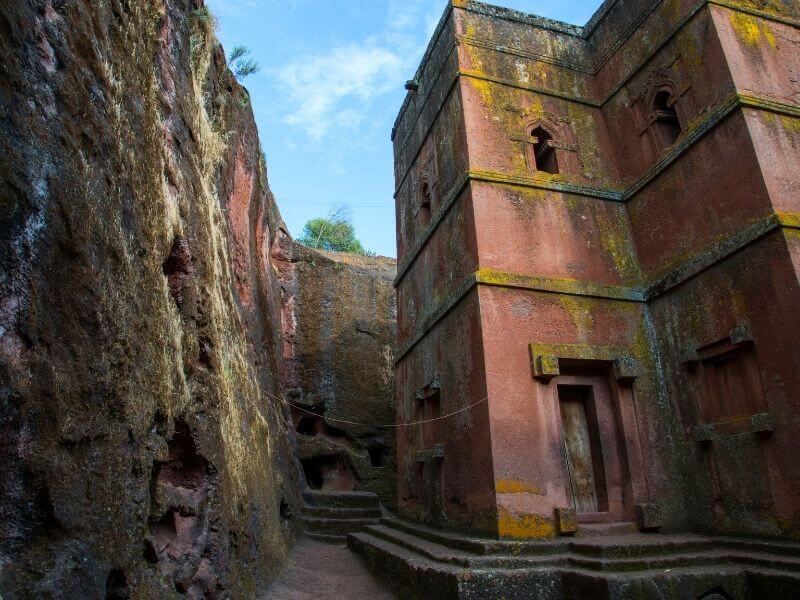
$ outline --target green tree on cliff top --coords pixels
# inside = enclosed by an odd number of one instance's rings
[[[302,236],[297,240],[303,245],[316,249],[343,252],[362,255],[371,255],[372,253],[365,249],[360,241],[356,239],[353,225],[345,218],[335,213],[327,218],[317,218],[307,221],[304,227]]]

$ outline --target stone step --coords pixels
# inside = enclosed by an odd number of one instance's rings
[[[754,540],[730,539],[719,540],[693,534],[630,533],[540,541],[520,542],[476,538],[440,530],[387,514],[379,524],[367,527],[365,533],[374,539],[445,567],[510,571],[517,569],[543,569],[582,572],[588,577],[592,572],[604,577],[623,573],[632,577],[647,572],[700,569],[725,570],[742,568],[760,570],[773,569],[781,572],[800,573],[800,544]],[[616,524],[605,531],[630,531],[627,525],[617,528]]]
[[[372,529],[348,535],[348,546],[365,558],[372,571],[402,584],[404,598],[487,598],[502,597],[535,598],[539,600],[557,600],[566,597],[590,597],[605,600],[621,597],[668,597],[677,589],[706,589],[710,582],[728,582],[732,589],[739,588],[744,597],[748,583],[760,591],[768,592],[763,598],[795,598],[800,587],[800,573],[765,569],[742,569],[725,562],[724,553],[705,552],[698,555],[682,554],[674,558],[680,565],[671,567],[664,566],[669,557],[658,557],[661,562],[633,565],[634,561],[627,560],[628,567],[634,568],[623,576],[619,570],[605,570],[596,563],[623,563],[627,562],[586,558],[565,566],[557,563],[526,568],[473,568],[465,570],[463,566],[443,563],[380,537]]]
[[[459,600],[458,576],[464,568],[445,565],[424,557],[409,550],[365,532],[348,534],[347,539],[348,547],[360,555],[367,563],[373,573],[394,584],[402,583],[403,598],[435,598],[439,600]]]
[[[454,549],[479,555],[549,556],[562,555],[570,551],[580,555],[601,558],[641,558],[658,555],[671,555],[683,553],[703,551],[711,546],[711,541],[703,536],[683,535],[645,534],[638,533],[610,536],[589,536],[581,538],[560,538],[549,540],[515,541],[509,540],[497,540],[472,537],[436,529],[412,522],[392,515],[381,518],[382,524],[410,535]]]
[[[305,516],[323,518],[337,518],[348,519],[359,518],[380,519],[382,515],[380,508],[374,507],[356,507],[352,508],[321,506],[312,506],[304,504],[301,509],[301,514]]]
[[[605,538],[599,537],[576,539],[570,543],[570,548],[574,553],[584,556],[598,558],[634,559],[686,553],[697,553],[711,549],[713,545],[711,540],[702,536],[688,535],[639,534],[619,536]]]
[[[578,523],[577,537],[613,536],[637,533],[637,525],[633,522],[611,522],[607,523]]]
[[[756,598],[773,600],[774,599],[795,599],[800,598],[800,571],[788,572],[776,569],[763,568],[756,570],[748,570],[748,579],[753,590],[757,590],[758,594],[753,596]]]
[[[729,561],[738,564],[758,567],[768,569],[789,571],[800,575],[800,556],[784,556],[777,554],[762,552],[748,552],[727,550],[726,555]]]
[[[711,565],[721,565],[727,562],[725,555],[717,552],[703,552],[699,553],[685,553],[665,555],[649,556],[638,558],[594,558],[571,555],[569,562],[570,565],[591,571],[598,571],[619,573],[687,568],[693,568]]]
[[[477,555],[473,553],[456,549],[427,540],[385,525],[376,525],[366,528],[365,532],[373,536],[416,553],[426,558],[453,565],[472,568],[522,568],[551,567],[567,564],[569,556],[565,554],[525,555],[506,554],[502,555]]]
[[[364,531],[370,535],[416,553],[424,557],[441,562],[467,566],[465,561],[469,554],[404,532],[398,529],[382,524],[368,526]]]
[[[449,564],[473,568],[499,568],[504,569],[527,568],[554,568],[567,565],[577,566],[588,570],[620,572],[697,566],[725,562],[725,556],[719,553],[685,552],[666,554],[668,548],[676,549],[674,545],[666,544],[652,547],[659,552],[654,555],[631,558],[626,554],[614,556],[613,552],[606,556],[581,556],[573,552],[571,546],[562,546],[563,553],[520,554],[477,555],[432,542],[384,525],[377,525],[366,528],[365,532],[430,559]],[[697,549],[693,546],[689,546],[693,550]]]
[[[336,519],[309,517],[303,517],[302,522],[306,531],[331,535],[345,535],[349,533],[361,531],[368,526],[380,522],[376,519],[365,519],[361,518],[353,519]]]
[[[306,536],[311,539],[325,543],[332,544],[341,545],[346,544],[347,540],[346,535],[336,535],[326,534],[315,532],[305,531]]]
[[[487,539],[468,536],[436,529],[419,524],[394,516],[386,516],[381,519],[382,524],[409,534],[450,548],[481,555],[508,554],[553,554],[562,552],[569,541],[565,539],[551,540],[543,540],[531,542]]]
[[[711,540],[717,545],[734,550],[738,550],[749,552],[775,554],[783,556],[795,556],[800,557],[800,543],[780,540],[764,540],[741,538],[715,537]]]
[[[378,495],[370,492],[328,492],[316,490],[308,490],[303,493],[303,497],[307,505],[312,506],[350,508],[380,508]]]

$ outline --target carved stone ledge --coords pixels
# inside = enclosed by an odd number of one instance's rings
[[[635,505],[636,522],[639,530],[644,532],[651,531],[656,531],[663,526],[663,511],[661,505],[654,503],[644,503]]]
[[[631,357],[623,357],[614,360],[613,367],[614,376],[617,381],[621,383],[631,383],[638,377],[639,373],[638,365],[635,359]]]
[[[444,459],[444,448],[443,444],[434,444],[431,448],[417,452],[416,457],[416,462],[421,463],[431,462]]]
[[[560,535],[571,536],[575,534],[578,530],[578,524],[575,510],[572,508],[555,508],[555,513],[556,529]]]
[[[774,419],[772,415],[768,413],[761,413],[754,415],[750,418],[750,430],[752,433],[763,434],[771,434],[774,430]]]
[[[749,327],[745,324],[739,324],[732,330],[729,335],[731,343],[736,344],[748,343],[753,341],[753,338],[750,332]]]
[[[692,439],[696,442],[701,443],[708,443],[717,438],[715,428],[713,422],[708,424],[701,424],[693,426],[691,430]]]
[[[557,357],[548,355],[544,355],[535,357],[533,365],[533,378],[548,382],[551,379],[560,375],[559,360]]]
[[[774,430],[774,418],[770,412],[764,412],[745,417],[726,420],[714,423],[704,423],[693,426],[690,431],[692,439],[697,443],[708,444],[723,438],[748,433],[762,435],[770,435]]]

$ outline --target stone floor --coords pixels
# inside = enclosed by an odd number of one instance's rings
[[[373,577],[359,557],[345,546],[322,543],[307,539],[298,543],[283,573],[263,596],[260,600],[394,600],[396,596]]]

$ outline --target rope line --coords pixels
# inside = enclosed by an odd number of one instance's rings
[[[286,404],[309,415],[317,417],[327,421],[335,422],[358,426],[380,428],[393,428],[410,427],[432,422],[443,420],[472,409],[472,408],[489,400],[489,395],[476,402],[460,409],[441,416],[429,419],[411,422],[407,423],[378,425],[374,424],[338,419],[314,412],[287,401]],[[498,392],[503,390],[512,383],[509,379],[503,387],[502,385]],[[529,368],[534,364],[531,361]]]
[[[313,412],[291,403],[287,402],[288,405],[307,414],[321,418],[326,421],[336,422],[341,423],[360,426],[380,428],[395,428],[415,426],[427,423],[446,419],[460,413],[465,412],[484,402],[488,401],[488,396],[468,406],[453,412],[435,418],[407,423],[395,424],[377,425],[338,419]]]

